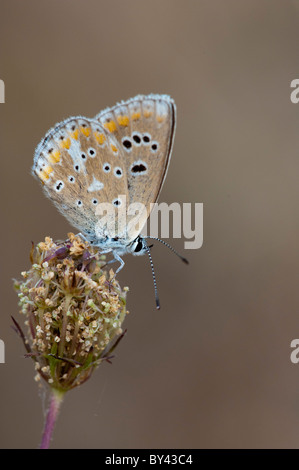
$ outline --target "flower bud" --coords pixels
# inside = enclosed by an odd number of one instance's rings
[[[18,323],[14,320],[15,325],[24,342],[28,355],[34,360],[37,373],[36,380],[42,378],[52,387],[62,392],[69,390],[86,381],[97,366],[104,360],[109,360],[109,353],[113,347],[113,343],[118,341],[122,332],[121,327],[126,315],[126,288],[121,289],[112,272],[105,271],[105,258],[97,250],[70,233],[68,241],[56,243],[48,237],[31,250],[31,269],[22,273],[23,280],[14,284],[18,291],[21,314],[26,316],[27,336],[24,335]]]

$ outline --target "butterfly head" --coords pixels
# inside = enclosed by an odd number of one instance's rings
[[[128,247],[128,251],[134,255],[138,255],[137,256],[145,254],[148,250],[149,249],[145,239],[140,236],[138,236]]]

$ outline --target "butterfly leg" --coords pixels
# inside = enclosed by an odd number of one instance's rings
[[[80,238],[84,241],[89,243],[89,241],[86,237],[85,235],[80,232],[81,233],[77,233],[75,236]]]
[[[120,265],[116,270],[113,276],[109,281],[110,289],[112,286],[112,284],[115,279],[116,276],[119,271],[124,267],[125,263],[119,255],[115,252],[112,254],[114,255],[114,259],[109,261],[107,264],[109,264],[117,261],[121,264]]]
[[[94,240],[88,239],[87,236],[80,232],[75,235],[75,236],[80,238],[85,242],[92,246],[97,246]],[[106,250],[102,253],[106,253],[112,251],[110,250]]]
[[[124,267],[125,263],[121,257],[119,256],[117,252],[113,252],[114,258],[105,263],[107,264],[105,265],[111,264],[117,261],[121,264],[120,265],[115,272],[115,274],[113,278],[114,280],[114,278],[119,271]],[[110,249],[105,250],[101,251],[101,254],[105,254],[111,252],[112,250]]]
[[[114,260],[119,262],[120,264],[120,265],[115,272],[115,275],[124,267],[125,263],[121,257],[115,252],[113,253],[114,255]]]
[[[112,260],[107,261],[105,265],[105,266],[108,265],[112,264],[118,261],[116,259],[112,259]]]
[[[114,257],[113,259],[106,262],[106,266],[109,264],[111,264],[117,261],[121,264],[120,265],[116,270],[113,276],[110,280],[109,283],[110,287],[112,287],[112,283],[115,279],[117,273],[124,267],[125,263],[122,259],[117,253],[118,252],[113,252]],[[110,252],[113,250],[109,249],[107,249],[102,251],[101,250],[101,254],[105,254]]]

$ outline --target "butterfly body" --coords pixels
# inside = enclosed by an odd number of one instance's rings
[[[120,256],[127,254],[142,255],[146,253],[148,247],[145,239],[141,236],[137,236],[136,239],[128,243],[126,238],[120,238],[116,237],[112,238],[96,239],[90,239],[83,234],[78,234],[84,239],[88,241],[92,245],[98,247],[102,253],[107,253],[111,252],[116,255],[117,254]]]
[[[176,110],[174,102],[168,95],[139,95],[129,100],[120,103],[99,113],[95,118],[91,119],[80,116],[69,118],[53,127],[42,140],[35,150],[33,173],[41,182],[45,193],[72,225],[79,229],[84,238],[104,252],[111,252],[118,257],[126,253],[141,254],[147,252],[147,245],[140,233],[148,218],[153,204],[157,201],[166,175],[171,155],[175,130]],[[115,208],[116,215],[106,217],[105,224],[101,223],[99,208],[106,204]],[[137,218],[138,223],[130,224],[136,217],[136,213],[129,208],[139,203],[144,207]]]

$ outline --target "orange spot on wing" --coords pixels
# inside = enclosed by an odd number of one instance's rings
[[[70,138],[66,138],[68,139],[64,139],[60,144],[60,147],[64,149],[69,149],[71,145],[71,141]]]
[[[89,136],[91,132],[91,131],[90,127],[81,127],[81,131],[86,137],[90,137]]]
[[[141,114],[140,112],[136,112],[132,114],[132,118],[134,121],[140,119],[141,115]]]
[[[53,168],[50,166],[46,166],[48,167],[45,167],[43,171],[47,174],[50,175],[51,172],[53,172]]]
[[[43,185],[45,181],[49,179],[50,176],[48,175],[53,172],[53,168],[50,166],[46,166],[42,171],[38,172],[37,173],[37,174],[43,183]]]
[[[115,145],[111,144],[111,148],[114,153],[117,153],[118,151],[117,147]]]
[[[147,118],[152,116],[153,114],[153,112],[148,110],[144,110],[143,113],[144,117],[145,117]]]
[[[38,175],[39,177],[43,183],[47,180],[49,179],[49,174],[47,172],[43,171],[39,172]]]
[[[159,123],[163,122],[165,120],[165,116],[161,115],[157,115],[157,117],[156,118]]]
[[[48,155],[48,161],[53,164],[58,163],[60,160],[60,152],[57,150],[55,150],[55,151]]]
[[[76,129],[75,131],[71,133],[71,137],[76,140],[78,139],[79,131],[79,129]]]
[[[124,126],[124,127],[128,126],[129,122],[129,117],[127,116],[120,116],[122,115],[118,116],[117,118],[119,125]]]
[[[95,132],[94,134],[96,139],[100,145],[103,145],[106,140],[106,139],[105,135],[101,133]]]
[[[117,129],[116,124],[114,121],[109,121],[104,124],[104,127],[110,131],[108,132],[113,132]]]

